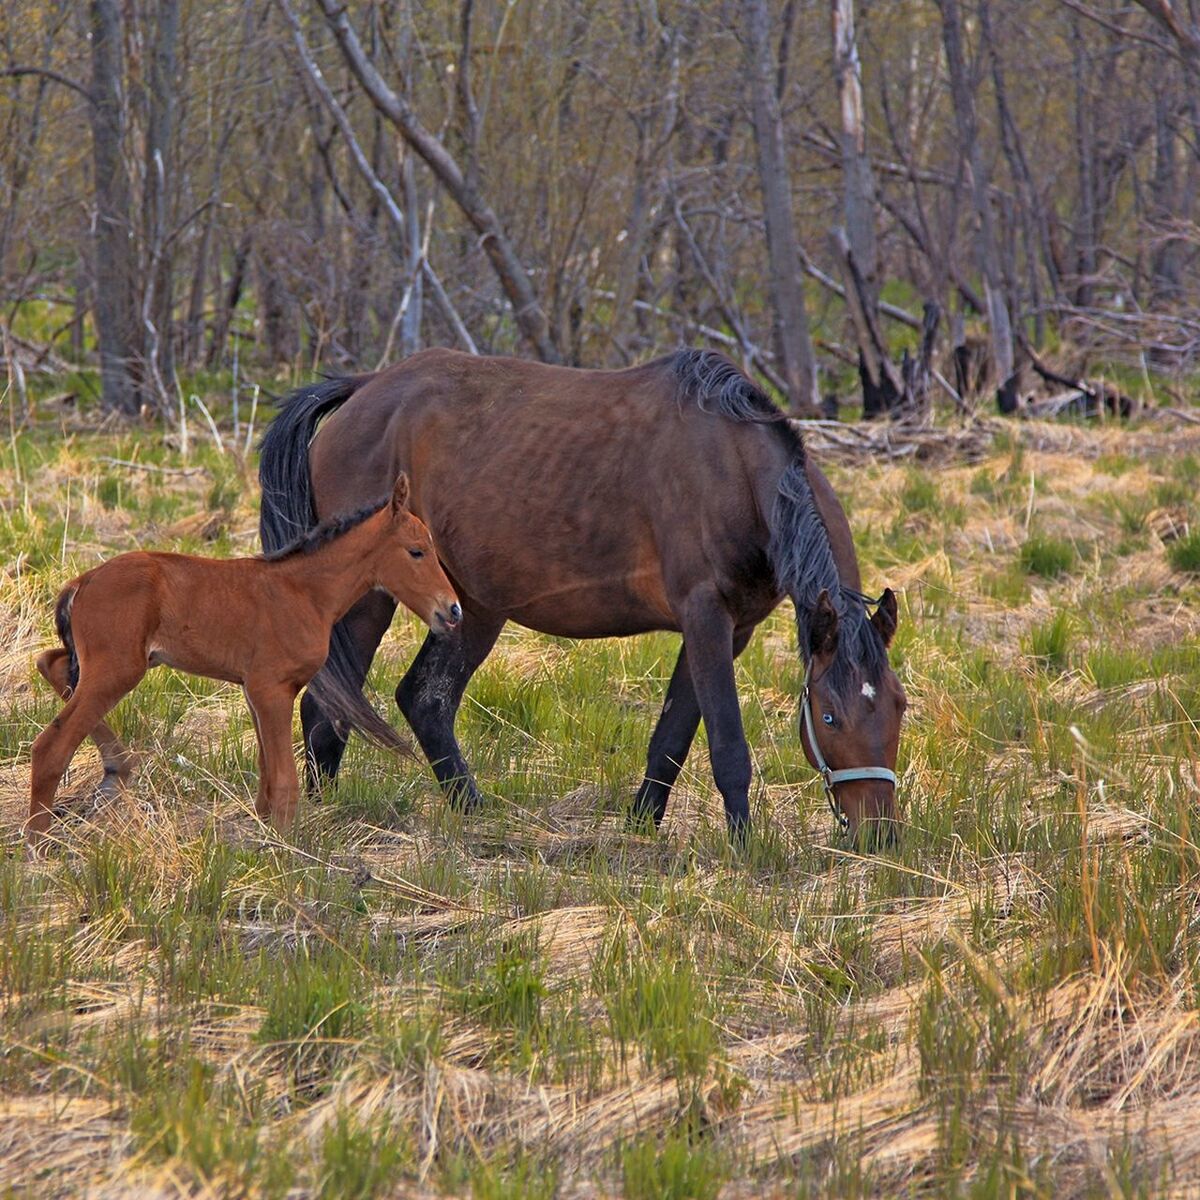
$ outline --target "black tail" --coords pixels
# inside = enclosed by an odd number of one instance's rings
[[[347,401],[369,377],[361,376],[331,379],[314,386],[298,389],[281,401],[281,410],[268,428],[261,442],[259,474],[261,488],[260,533],[263,550],[268,553],[281,549],[318,523],[313,496],[308,450],[321,420]],[[307,687],[328,720],[343,728],[353,728],[375,743],[412,754],[412,746],[370,706],[361,690],[366,668],[342,622],[333,627],[327,662]]]
[[[72,692],[77,688],[79,680],[79,664],[71,626],[71,611],[77,588],[69,587],[61,592],[56,603],[55,612],[55,627],[61,642],[68,652],[68,682]]]

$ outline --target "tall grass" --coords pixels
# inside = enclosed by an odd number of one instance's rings
[[[1196,813],[1200,696],[1199,587],[1180,540],[1152,552],[1155,507],[1184,505],[1200,459],[1192,443],[1165,452],[1150,434],[1073,430],[1070,456],[1029,448],[1014,429],[984,462],[967,467],[830,466],[834,487],[850,492],[866,587],[903,584],[901,626],[892,654],[911,702],[898,762],[905,827],[893,850],[869,856],[839,842],[797,738],[795,624],[783,609],[763,625],[736,670],[755,765],[754,834],[744,852],[730,850],[700,731],[660,833],[627,829],[626,815],[679,644],[671,635],[572,644],[509,627],[471,685],[458,730],[488,800],[471,815],[448,809],[422,767],[352,743],[339,784],[303,804],[296,832],[281,839],[253,817],[255,741],[238,689],[156,671],[111,717],[144,760],[129,793],[96,807],[97,756],[85,748],[65,785],[57,851],[38,864],[20,852],[30,742],[58,708],[29,664],[51,635],[52,598],[67,575],[135,543],[230,555],[254,549],[253,468],[194,430],[187,455],[157,436],[48,426],[1,449],[0,708],[0,1028],[0,1193],[75,1195],[575,1197],[1154,1195],[1200,1187],[1200,1159],[1190,1129],[1200,1108],[1200,825]],[[370,676],[377,703],[398,720],[390,693],[422,636],[416,621],[399,618]],[[100,456],[192,473],[128,470]]]

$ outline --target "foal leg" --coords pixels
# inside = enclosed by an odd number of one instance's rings
[[[301,717],[306,753],[306,778],[309,792],[315,792],[323,783],[336,777],[348,741],[325,716],[318,702],[306,691],[301,702]],[[360,682],[364,680],[379,644],[394,616],[396,604],[382,592],[372,591],[358,601],[341,621],[358,653],[358,664],[361,668]]]
[[[30,814],[25,827],[30,843],[37,843],[51,824],[54,796],[61,778],[78,747],[114,705],[137,684],[145,673],[144,666],[123,676],[107,676],[94,683],[95,673],[83,678],[64,708],[35,741],[32,748]]]
[[[742,842],[749,828],[749,787],[751,776],[751,760],[744,733],[734,674],[734,632],[733,621],[714,587],[705,586],[692,591],[680,607],[689,670],[708,736],[711,763],[715,782],[723,798],[728,829],[734,842]]]
[[[688,660],[688,649],[686,641],[681,648],[668,688],[662,711],[649,745],[645,775],[634,800],[630,814],[630,824],[640,824],[650,817],[658,828],[664,816],[670,792],[681,770],[700,722],[701,714]],[[732,646],[733,658],[737,657],[748,643],[753,631],[753,626],[735,631]]]
[[[253,716],[260,746],[260,779],[256,811],[269,819],[274,827],[281,832],[290,827],[295,819],[299,788],[293,751],[292,720],[298,689],[290,684],[274,682],[246,684],[245,691]]]
[[[453,805],[466,809],[475,807],[482,799],[455,736],[454,723],[468,681],[491,650],[504,624],[504,619],[476,611],[463,600],[464,617],[457,633],[450,636],[429,634],[396,691],[396,701],[416,736],[444,793]]]
[[[266,754],[259,717],[248,687],[243,684],[243,692],[250,714],[257,741],[259,773],[255,806],[256,813],[261,819],[266,820],[270,812],[268,782],[268,774],[265,768]]]
[[[105,773],[98,787],[99,794],[106,799],[114,797],[132,776],[137,760],[107,723],[99,721],[89,735],[101,753]],[[38,670],[64,701],[70,699],[71,691],[69,680],[69,652],[61,648],[46,651],[37,658],[36,665]]]

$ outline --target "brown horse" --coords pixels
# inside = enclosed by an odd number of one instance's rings
[[[801,738],[845,824],[854,832],[865,821],[888,833],[897,817],[893,774],[905,696],[885,654],[896,625],[896,598],[887,590],[870,616],[844,511],[791,424],[731,362],[712,352],[686,351],[625,371],[591,371],[430,349],[378,374],[325,382],[291,395],[264,438],[260,467],[263,546],[280,545],[325,515],[351,508],[401,468],[413,476],[413,509],[428,523],[465,610],[461,634],[454,642],[428,638],[396,691],[397,700],[450,799],[469,806],[479,795],[454,735],[454,719],[465,688],[508,620],[557,636],[595,637],[674,629],[684,636],[632,815],[660,819],[702,716],[708,733],[712,768],[732,834],[746,830],[751,766],[737,698],[733,663],[756,627],[787,595],[793,600],[807,672]],[[361,681],[393,613],[391,601],[374,594],[357,603],[341,624],[327,669],[349,685]],[[301,705],[312,784],[336,773],[346,738],[310,688]]]
[[[317,526],[295,542],[262,558],[215,560],[175,554],[136,552],[121,555],[69,582],[58,597],[55,616],[62,647],[46,651],[37,660],[38,669],[67,704],[33,744],[31,805],[26,834],[35,845],[49,827],[56,788],[78,745],[90,734],[100,750],[105,770],[102,792],[116,791],[131,774],[132,756],[102,718],[152,667],[160,664],[243,685],[257,735],[261,761],[256,811],[280,828],[293,820],[298,790],[292,747],[292,718],[296,696],[327,659],[332,626],[371,588],[381,588],[424,618],[435,632],[455,629],[463,613],[439,562],[427,527],[408,510],[409,480],[401,473],[390,495],[350,515]],[[408,747],[362,700],[361,683],[351,698],[329,687],[326,701],[343,721],[395,749]]]

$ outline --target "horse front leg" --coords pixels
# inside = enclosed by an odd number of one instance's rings
[[[734,622],[714,586],[706,585],[693,590],[679,607],[689,670],[708,737],[710,757],[715,783],[723,798],[730,838],[737,843],[743,842],[749,829],[749,788],[751,777],[751,761],[743,727],[734,674],[735,638]]]
[[[682,645],[670,680],[662,711],[648,747],[646,771],[631,808],[630,824],[642,824],[649,818],[657,828],[663,819],[670,794],[688,754],[701,718],[701,712],[692,677],[688,657],[688,646],[686,640]],[[752,626],[735,631],[732,643],[732,654],[735,659],[746,646],[753,632]]]
[[[246,684],[245,691],[254,721],[260,748],[260,776],[256,811],[282,833],[290,828],[295,819],[298,802],[299,786],[293,749],[292,722],[298,688],[290,684],[273,683]]]
[[[325,715],[317,701],[309,692],[305,692],[301,704],[301,718],[306,754],[306,780],[310,794],[318,791],[323,783],[336,777],[348,740]],[[340,623],[356,651],[356,675],[360,684],[364,681],[378,647],[394,616],[396,605],[385,593],[373,590],[356,602]]]
[[[454,728],[456,716],[466,687],[471,677],[490,652],[504,624],[504,619],[473,609],[465,598],[460,596],[464,615],[458,630],[450,635],[430,633],[396,691],[396,701],[418,740],[445,795],[454,806],[469,809],[479,804],[482,798],[457,741]]]

